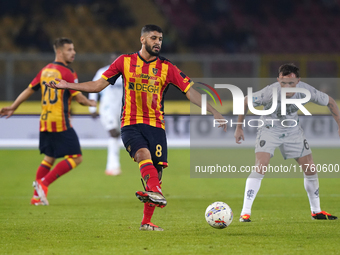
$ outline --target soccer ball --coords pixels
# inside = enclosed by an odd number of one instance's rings
[[[215,228],[222,229],[228,227],[231,223],[233,219],[233,213],[231,209],[226,203],[222,202],[214,202],[208,206],[205,212],[205,218],[208,224],[213,227]]]

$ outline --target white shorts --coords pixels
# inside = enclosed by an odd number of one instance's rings
[[[275,150],[278,146],[284,159],[293,158],[300,158],[307,155],[311,154],[312,152],[306,139],[303,130],[300,128],[295,130],[295,132],[280,133],[274,132],[270,129],[265,128],[261,128],[258,132],[256,140],[255,152],[265,152],[270,153],[272,158]]]
[[[100,107],[99,106],[100,118],[101,122],[104,127],[107,131],[114,129],[119,129],[120,127],[120,121],[121,107],[121,103],[111,102],[107,100],[101,100]]]

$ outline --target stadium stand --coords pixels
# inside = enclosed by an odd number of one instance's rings
[[[203,52],[210,52],[213,47],[215,52],[234,53],[246,52],[267,53],[323,53],[340,52],[340,33],[336,24],[340,24],[339,5],[336,1],[324,1],[317,0],[299,1],[283,1],[258,0],[236,1],[238,0],[217,1],[188,0],[184,1],[172,0],[155,0],[155,2],[169,21],[175,25],[186,42],[188,47]],[[334,5],[328,6],[329,2]]]
[[[297,1],[274,2],[269,0],[245,1],[230,0],[224,1],[180,0],[148,0],[141,3],[132,0],[122,1],[116,0],[112,1],[102,0],[98,1],[88,0],[58,1],[49,1],[61,7],[55,10],[45,1],[35,1],[28,6],[25,1],[13,0],[20,8],[14,8],[12,3],[2,1],[0,16],[0,34],[2,39],[0,43],[0,52],[47,52],[51,50],[50,41],[54,38],[61,35],[73,37],[79,53],[89,53],[108,52],[112,51],[112,46],[123,52],[133,51],[139,45],[135,38],[142,24],[154,22],[171,31],[170,36],[165,42],[165,52],[178,53],[184,52],[237,53],[331,53],[340,52],[340,32],[336,24],[340,24],[339,5],[334,1],[319,0]],[[176,33],[170,29],[173,25],[177,29]],[[143,15],[148,12],[154,15]]]
[[[46,53],[53,53],[51,45],[54,39],[61,36],[70,37],[74,42],[78,56],[72,67],[77,71],[80,80],[88,80],[105,61],[105,54],[115,51],[124,52],[133,52],[139,49],[140,43],[138,39],[141,27],[146,24],[154,23],[160,25],[165,33],[161,55],[178,54],[168,57],[192,78],[205,77],[275,77],[278,65],[288,61],[296,63],[300,67],[302,77],[340,77],[340,38],[340,30],[336,27],[340,22],[340,3],[330,0],[313,0],[295,1],[289,0],[282,2],[266,0],[246,0],[242,1],[232,0],[145,0],[141,1],[127,0],[38,0],[32,1],[12,0],[0,2],[0,78],[6,80],[6,89],[0,87],[0,100],[11,99],[28,84],[31,78],[40,68],[50,60]],[[207,57],[192,57],[183,54],[202,54]],[[249,54],[246,62],[240,54]],[[81,58],[81,54],[90,54],[85,58]],[[220,61],[222,56],[227,61]],[[32,53],[32,57],[24,55]]]

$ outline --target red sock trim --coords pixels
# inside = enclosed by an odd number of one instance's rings
[[[158,173],[155,167],[149,162],[145,162],[144,164],[140,164],[140,170],[142,177],[146,183],[146,189],[149,190],[156,192],[160,192],[159,181],[158,177]],[[157,187],[158,185],[158,189]]]
[[[52,165],[47,162],[48,161],[43,160],[37,170],[36,175],[36,180],[42,179],[44,177],[48,174]],[[38,194],[36,190],[34,190],[34,196],[37,196],[38,198]]]
[[[44,160],[43,160],[37,170],[36,175],[36,180],[41,179],[47,174],[48,174],[52,165],[47,162]]]
[[[48,173],[44,178],[42,181],[43,184],[48,187],[51,183],[53,183],[56,179],[70,171],[70,170],[74,168],[72,164],[68,161],[71,159],[67,159],[60,161],[53,169],[53,170]]]

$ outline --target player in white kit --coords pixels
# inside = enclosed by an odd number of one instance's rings
[[[123,88],[122,87],[123,81],[120,76],[116,81],[114,86],[107,86],[105,89],[98,93],[93,93],[89,93],[89,99],[97,101],[99,93],[100,98],[100,103],[99,110],[101,123],[108,132],[110,136],[108,140],[108,146],[107,163],[105,173],[108,175],[113,175],[113,176],[121,174],[120,161],[119,157],[120,153],[120,119],[122,103]],[[109,65],[99,69],[93,79],[94,82],[99,79],[104,71],[106,71],[109,67]],[[89,111],[95,116],[97,111],[96,107],[89,107]],[[119,56],[112,54],[111,58],[112,62]]]
[[[320,105],[328,107],[339,128],[338,132],[340,137],[340,111],[333,98],[309,85],[300,81],[299,70],[294,64],[284,64],[279,69],[279,73],[278,82],[269,85],[257,92],[253,93],[253,106],[264,106],[264,110],[272,109],[273,87],[277,92],[277,97],[278,103],[276,109],[272,114],[260,117],[264,125],[258,129],[255,148],[256,162],[256,170],[249,175],[246,182],[243,207],[241,213],[240,222],[250,222],[251,208],[261,184],[263,178],[271,157],[274,155],[274,151],[278,146],[284,159],[294,158],[301,167],[304,172],[304,186],[308,196],[310,204],[312,219],[323,220],[334,220],[338,218],[320,209],[319,189],[319,184],[317,172],[312,170],[314,164],[310,148],[300,125],[297,111],[300,109],[294,104],[287,104],[286,115],[281,115],[281,88],[288,87],[304,88],[308,90],[311,94],[310,102]],[[234,135],[237,143],[240,144],[244,137],[242,126],[244,124],[238,124]],[[297,92],[295,93],[287,93],[286,97],[290,99],[300,99],[305,97],[304,93]],[[248,100],[246,96],[245,101],[245,114],[248,110]],[[245,115],[239,115],[238,122],[243,122]]]

